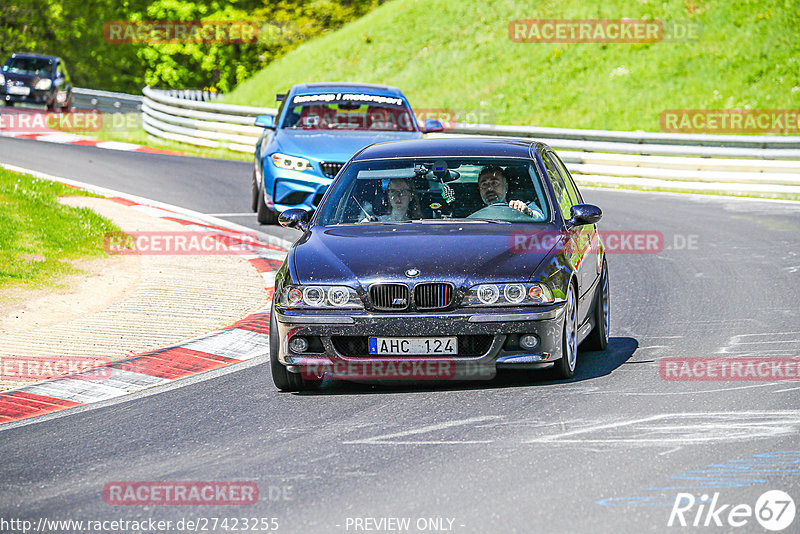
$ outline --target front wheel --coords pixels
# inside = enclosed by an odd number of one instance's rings
[[[562,330],[561,351],[561,358],[555,362],[554,370],[557,377],[561,379],[568,379],[573,378],[577,360],[577,311],[575,293],[572,283],[568,289],[566,302],[564,310],[564,321]]]
[[[604,259],[601,271],[601,277],[599,283],[600,290],[597,294],[595,301],[594,316],[595,326],[583,344],[586,349],[600,351],[604,350],[608,347],[610,318],[609,303],[609,285],[607,264]]]
[[[259,187],[257,177],[255,169],[253,172],[251,188],[251,210],[256,213],[258,208],[259,192]]]

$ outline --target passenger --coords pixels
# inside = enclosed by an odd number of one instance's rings
[[[400,178],[390,180],[386,190],[386,197],[390,212],[384,215],[378,216],[378,221],[402,221],[421,218],[421,209],[412,180]]]
[[[538,206],[533,202],[527,204],[520,200],[513,200],[507,202],[506,197],[508,189],[508,180],[505,173],[501,167],[497,166],[487,166],[480,173],[478,179],[478,185],[480,194],[482,199],[487,206],[500,203],[504,204],[529,216],[540,220],[544,220],[544,215]]]
[[[375,107],[369,107],[367,114],[367,129],[388,130],[397,130],[396,124],[392,120],[389,110],[385,108]]]

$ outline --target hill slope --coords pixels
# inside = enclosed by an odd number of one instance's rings
[[[607,0],[601,5],[587,6],[580,0],[547,0],[533,4],[516,0],[392,0],[364,17],[331,34],[311,41],[276,61],[225,97],[226,102],[274,107],[274,95],[301,81],[360,81],[396,85],[404,91],[415,108],[445,108],[481,122],[586,128],[659,131],[659,114],[665,109],[800,109],[800,41],[795,34],[800,25],[800,1],[776,0],[738,2],[690,0],[680,2]],[[515,43],[509,37],[510,20],[536,19],[651,19],[702,24],[702,37],[694,41],[637,44],[563,43]]]

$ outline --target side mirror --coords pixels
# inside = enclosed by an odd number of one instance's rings
[[[297,208],[282,211],[278,216],[278,221],[281,226],[305,231],[308,229],[311,218],[312,212]]]
[[[589,204],[580,204],[572,206],[570,214],[571,218],[566,223],[568,227],[573,227],[598,223],[602,217],[602,210],[597,206]]]
[[[444,131],[444,127],[440,121],[433,119],[426,119],[422,131],[424,133],[429,133],[440,132]]]
[[[265,115],[260,115],[256,117],[254,125],[264,128],[275,129],[275,118],[273,115],[263,114]]]

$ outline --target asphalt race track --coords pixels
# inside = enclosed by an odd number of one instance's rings
[[[501,532],[767,532],[752,515],[737,529],[728,524],[730,510],[739,503],[752,507],[767,490],[784,490],[800,507],[800,384],[795,381],[703,381],[663,380],[661,359],[688,357],[800,357],[800,204],[686,195],[625,192],[584,188],[584,198],[605,210],[600,229],[661,231],[664,249],[660,253],[609,254],[612,319],[610,349],[603,353],[580,353],[575,380],[565,382],[502,377],[489,382],[430,388],[337,386],[309,394],[281,394],[272,386],[268,365],[258,365],[87,410],[0,431],[0,518],[93,520],[171,520],[213,518],[277,518],[280,532],[389,532],[387,518],[411,518],[407,531],[478,533]],[[251,163],[120,152],[0,138],[0,161],[215,214],[237,214],[222,217],[253,228],[260,228],[249,211]],[[247,506],[112,506],[103,501],[104,484],[116,481],[255,481],[260,489],[260,502]],[[727,505],[718,527],[703,511],[695,529],[666,526],[679,492]],[[700,508],[698,503],[683,516],[691,526]],[[270,228],[285,238],[296,234],[284,229]],[[800,517],[785,532],[800,530]]]

